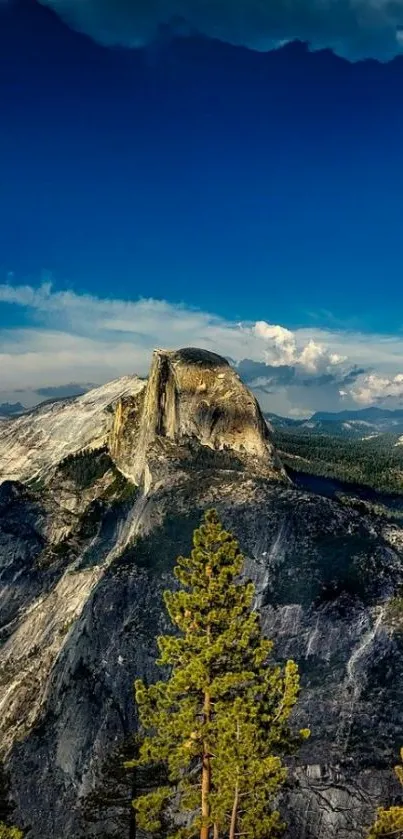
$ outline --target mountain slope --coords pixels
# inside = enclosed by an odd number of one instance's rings
[[[125,395],[140,393],[146,383],[139,378],[127,376],[95,389],[77,398],[70,398],[42,404],[18,418],[2,422],[0,440],[0,480],[26,480],[45,475],[48,470],[67,456],[86,448],[98,448],[105,444],[113,421],[113,407],[119,398]]]
[[[42,479],[34,485],[7,481],[0,486],[0,578],[2,585],[0,670],[2,739],[20,822],[31,825],[30,838],[75,839],[82,833],[81,810],[85,795],[96,786],[109,753],[135,726],[131,683],[136,676],[155,678],[155,636],[167,626],[160,595],[172,581],[172,568],[177,554],[189,551],[191,534],[206,507],[216,506],[226,526],[236,533],[246,557],[245,573],[255,581],[264,630],[275,639],[278,658],[295,657],[301,666],[303,690],[295,720],[301,728],[309,725],[313,733],[293,767],[292,781],[283,801],[289,823],[288,839],[362,839],[374,807],[396,790],[390,769],[403,737],[403,715],[398,688],[403,672],[403,629],[400,588],[403,584],[403,530],[384,519],[346,507],[340,503],[295,489],[286,477],[257,403],[223,360],[201,351],[157,352],[147,387],[134,381],[112,384],[114,415],[108,412],[106,395],[85,433],[79,434],[84,409],[79,399],[68,413],[84,452],[73,459],[60,440],[60,424],[48,422],[45,438],[37,436],[36,423],[15,426],[9,434],[16,452],[26,442],[27,454],[18,475],[33,477],[32,463]],[[50,454],[54,433],[56,452]]]

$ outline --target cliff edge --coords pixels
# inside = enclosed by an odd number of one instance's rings
[[[119,400],[116,410],[110,445],[112,457],[126,475],[138,484],[150,485],[153,479],[151,463],[156,446],[165,443],[164,456],[172,455],[175,447],[197,444],[215,451],[231,453],[246,463],[253,461],[253,471],[260,471],[268,478],[286,479],[286,475],[270,437],[270,432],[256,399],[243,383],[236,372],[223,357],[209,351],[193,348],[187,348],[176,351],[158,349],[154,351],[150,374],[140,410],[137,399]]]

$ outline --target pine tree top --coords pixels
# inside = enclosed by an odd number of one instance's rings
[[[296,735],[290,731],[289,719],[299,693],[299,677],[297,665],[290,660],[283,668],[271,660],[273,643],[262,635],[259,616],[253,608],[255,589],[252,583],[241,578],[244,560],[237,541],[223,526],[215,510],[208,510],[193,536],[193,546],[189,557],[179,556],[174,571],[179,590],[164,592],[165,603],[176,633],[158,637],[159,656],[158,663],[168,669],[169,679],[146,687],[139,679],[135,686],[139,714],[145,737],[140,750],[138,765],[162,761],[167,765],[169,784],[137,800],[136,806],[143,828],[156,832],[162,828],[161,814],[179,801],[181,810],[187,813],[188,827],[174,830],[172,839],[191,839],[200,829],[202,839],[208,839],[205,832],[214,820],[223,824],[232,808],[235,788],[243,796],[244,805],[238,814],[239,832],[248,834],[253,839],[280,836],[282,822],[274,806],[275,797],[286,776],[281,756],[310,733],[306,730]],[[205,788],[206,772],[209,779],[202,803],[200,790]],[[204,775],[200,786],[196,771],[199,766]]]

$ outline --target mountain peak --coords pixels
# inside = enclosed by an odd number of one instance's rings
[[[218,354],[201,348],[188,347],[177,350],[154,349],[153,357],[162,356],[170,357],[171,363],[181,363],[200,368],[207,368],[230,367],[228,361]]]
[[[208,350],[188,347],[177,350],[156,349],[153,354],[148,382],[133,376],[127,376],[94,389],[79,397],[44,403],[14,419],[2,420],[2,438],[0,444],[0,480],[26,480],[49,473],[63,458],[81,451],[109,445],[111,455],[124,475],[138,485],[149,487],[159,474],[160,478],[190,455],[190,449],[200,446],[235,457],[251,469],[270,477],[286,477],[271,439],[269,429],[256,400],[226,359]]]
[[[185,348],[178,350],[155,349],[137,432],[134,440],[129,405],[118,405],[112,443],[112,452],[122,470],[138,483],[142,483],[148,473],[149,462],[148,453],[158,442],[164,441],[179,446],[193,441],[216,451],[228,450],[242,457],[251,458],[268,474],[279,477],[285,475],[270,437],[269,430],[255,398],[243,383],[228,361],[215,353],[200,348]],[[120,463],[123,454],[125,463]]]

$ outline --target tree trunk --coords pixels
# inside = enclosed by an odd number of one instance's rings
[[[230,828],[229,835],[229,839],[235,839],[237,824],[239,801],[239,768],[238,766],[237,775],[237,779],[235,785],[233,805],[231,816]],[[240,735],[239,726],[239,719],[237,722],[236,741],[239,742]]]
[[[210,806],[211,772],[210,753],[206,740],[203,745],[202,779],[201,788],[201,812],[204,823],[201,828],[200,833],[200,839],[209,839],[210,827],[209,821],[210,817]],[[203,713],[204,715],[204,722],[207,723],[210,721],[211,707],[211,702],[210,695],[206,692],[204,699]]]
[[[129,833],[129,839],[136,839],[137,831],[136,811],[133,806],[133,802],[137,796],[138,791],[137,786],[137,767],[133,768],[131,797],[130,810]]]
[[[238,780],[235,786],[233,806],[231,815],[231,819],[229,835],[229,839],[235,839],[236,830],[237,824],[238,808],[239,802],[239,785]]]
[[[217,823],[214,823],[213,828],[213,839],[219,839],[219,827]]]

